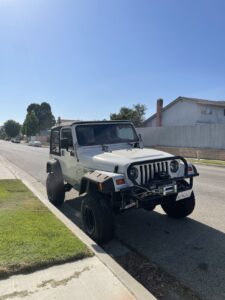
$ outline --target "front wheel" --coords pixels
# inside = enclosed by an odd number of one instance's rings
[[[82,222],[84,227],[85,232],[95,241],[100,244],[107,242],[113,238],[114,230],[114,220],[112,211],[108,203],[106,198],[105,200],[100,194],[97,193],[93,195],[89,194],[84,195],[82,200],[81,209]]]
[[[180,200],[176,201],[176,199],[175,198],[171,199],[171,198],[166,202],[161,204],[162,209],[163,209],[168,216],[176,219],[183,218],[189,215],[193,212],[195,205],[195,199],[194,192],[192,192],[190,197]]]

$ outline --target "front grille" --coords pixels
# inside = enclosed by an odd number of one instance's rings
[[[136,180],[138,184],[142,185],[146,185],[152,181],[160,176],[158,174],[161,172],[168,174],[169,174],[169,161],[160,161],[162,162],[148,163],[149,164],[136,165],[135,167],[138,169],[139,173],[137,180]]]

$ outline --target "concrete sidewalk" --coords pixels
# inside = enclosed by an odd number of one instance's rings
[[[47,201],[45,197],[39,194],[40,190],[36,192],[35,182],[33,178],[0,156],[0,179],[13,179],[18,178],[22,180],[56,216],[94,252],[95,256],[74,262],[61,265],[55,266],[29,274],[14,275],[7,279],[0,280],[0,300],[17,299],[24,299],[39,300],[46,299],[50,300],[54,299],[59,300],[134,300],[151,300],[155,299],[151,294],[124,270],[96,244],[88,237],[74,224],[70,221],[59,211]]]
[[[55,266],[29,274],[11,276],[9,279],[0,281],[0,299],[29,299],[34,300],[47,299],[66,300],[70,299],[79,300],[126,300],[132,300],[136,299],[117,278],[106,266],[99,261],[97,257],[92,257],[75,262],[57,266]]]
[[[16,178],[14,174],[8,169],[6,161],[0,156],[0,180],[3,179],[14,179]]]

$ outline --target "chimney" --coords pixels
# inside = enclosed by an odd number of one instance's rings
[[[162,125],[162,116],[163,102],[163,98],[162,100],[161,98],[157,100],[157,105],[156,120],[156,125],[157,127],[161,127]]]

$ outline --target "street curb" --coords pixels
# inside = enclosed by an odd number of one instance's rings
[[[6,159],[5,157],[1,156],[4,161],[6,167],[14,174],[16,178],[20,179],[40,200],[56,217],[82,241],[109,270],[116,276],[119,280],[130,292],[137,300],[156,300],[156,298],[146,289],[138,282],[128,273],[116,262],[97,244],[91,239],[75,224],[70,220],[60,211],[48,201],[42,184],[26,172],[18,167],[14,164]]]

